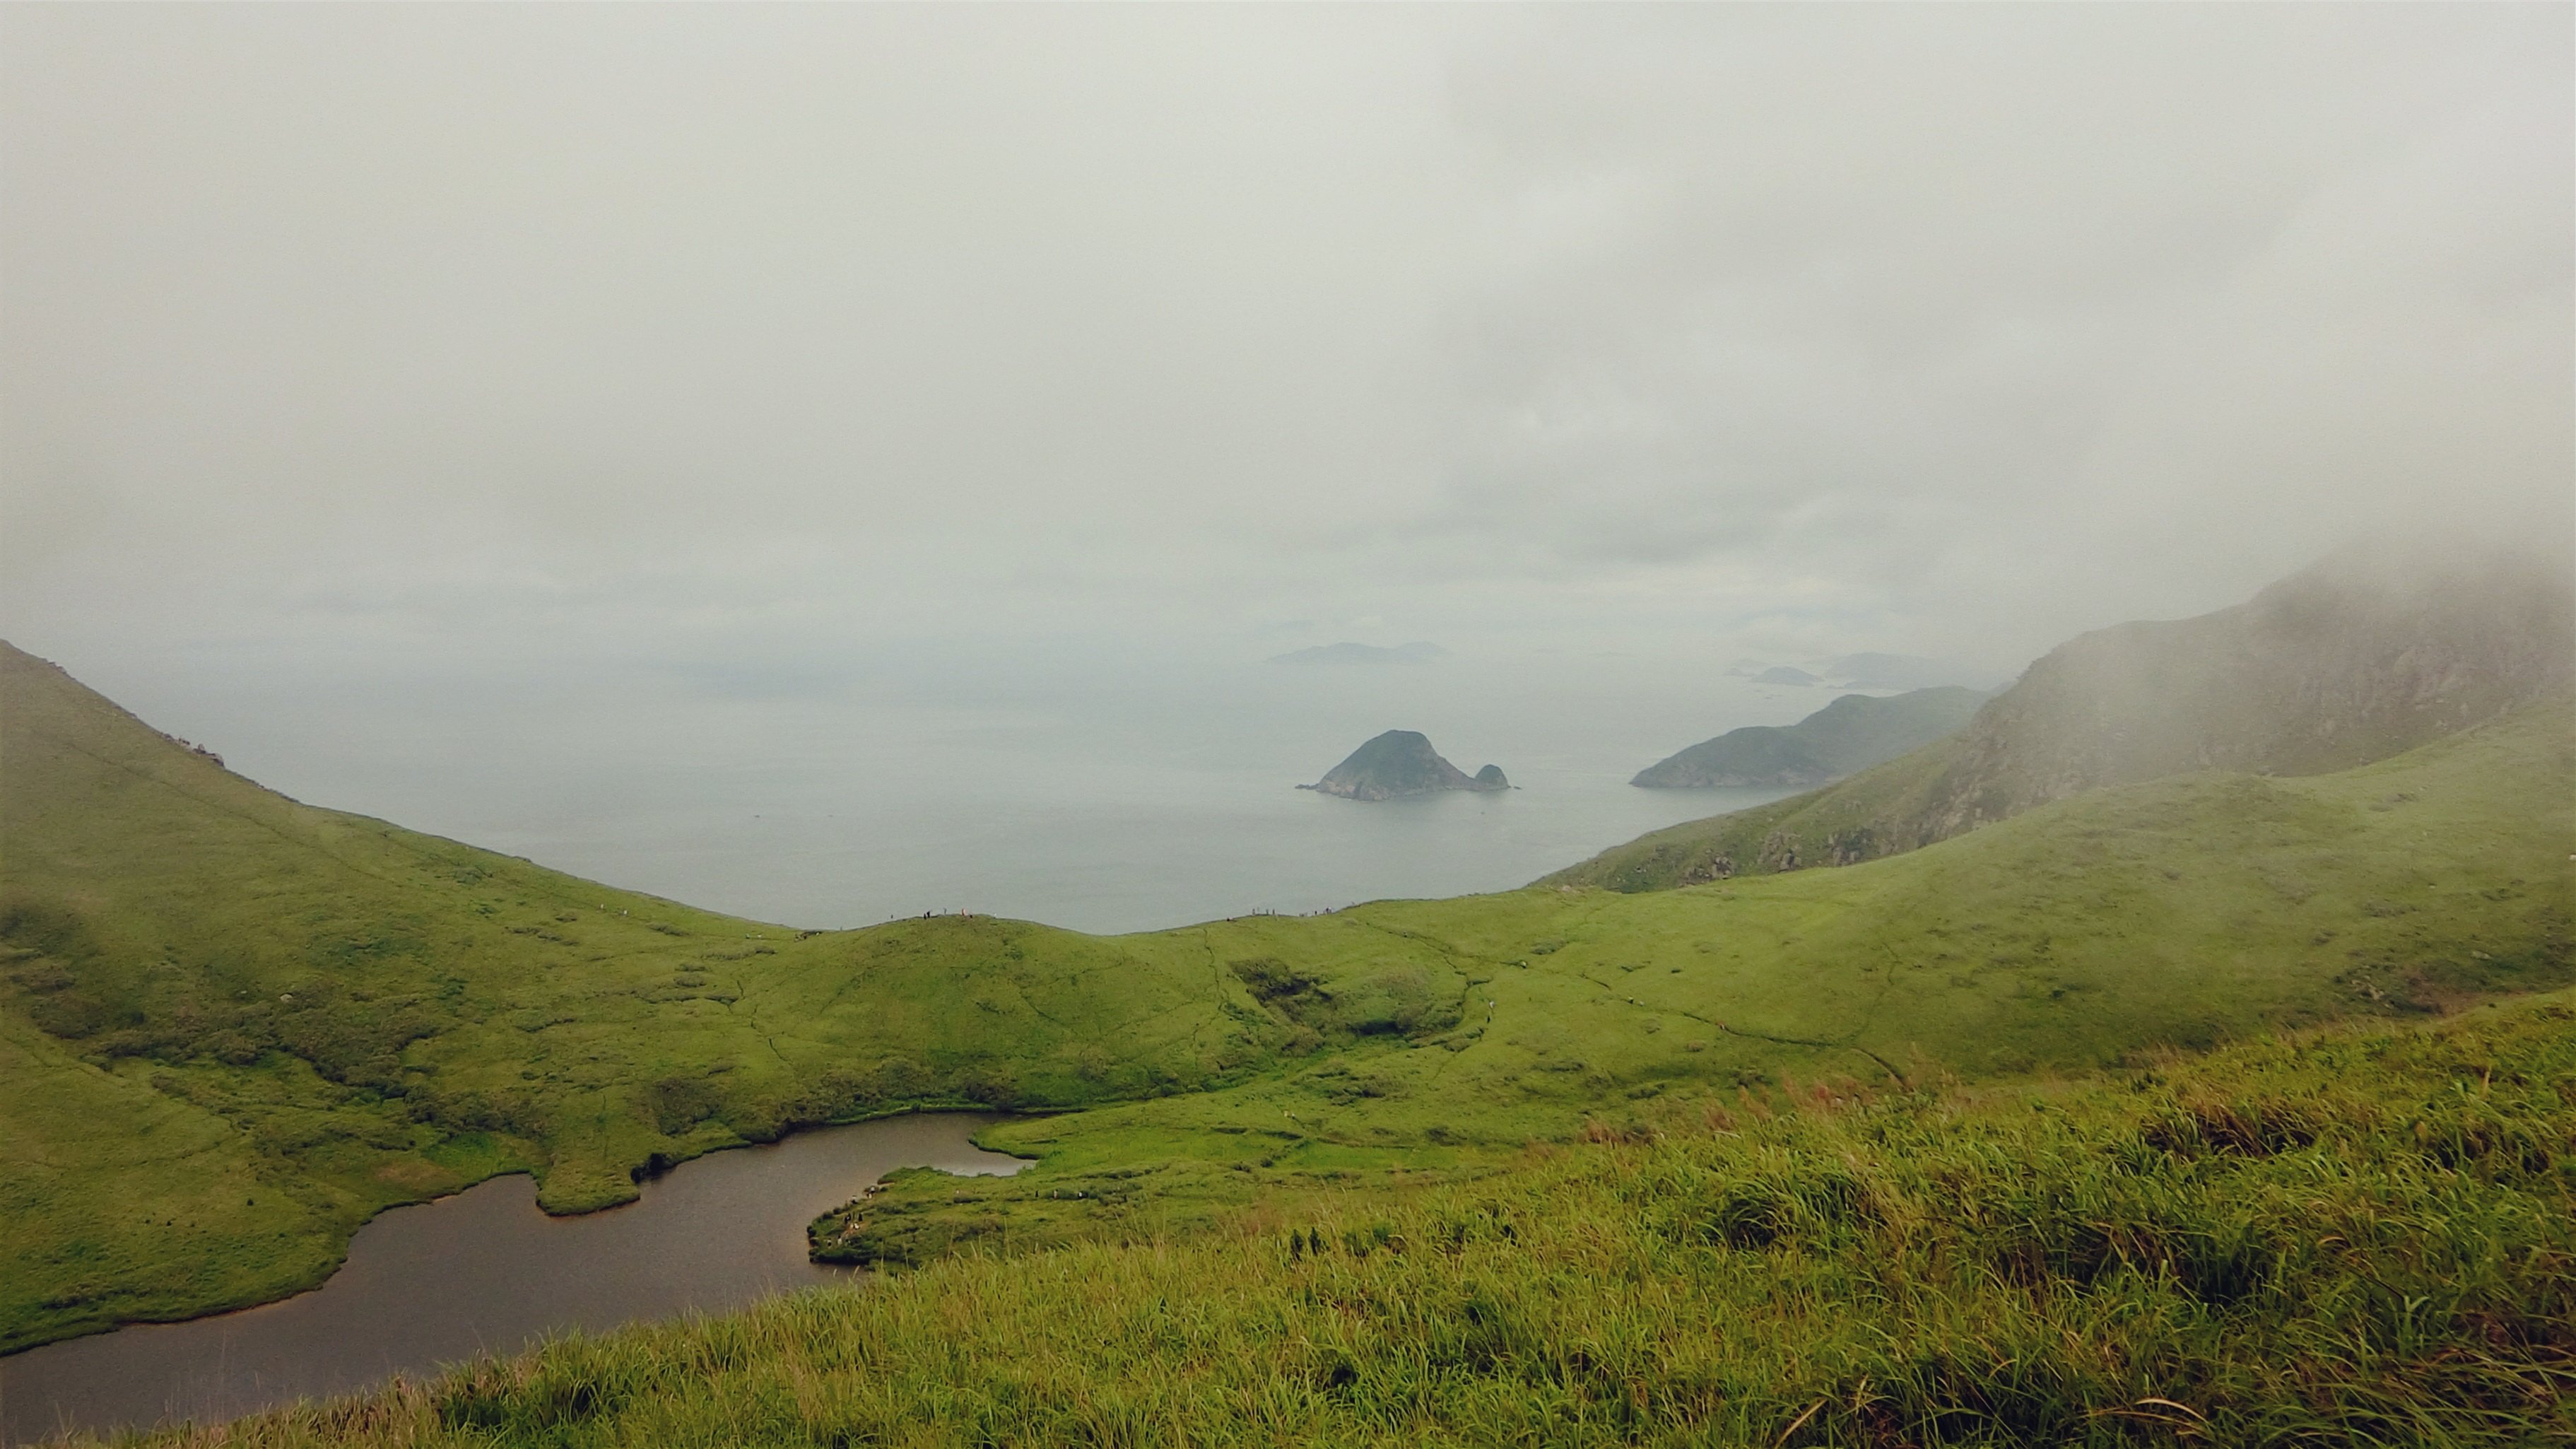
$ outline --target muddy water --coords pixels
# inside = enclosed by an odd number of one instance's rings
[[[101,1430],[185,1419],[209,1422],[302,1398],[343,1394],[486,1352],[508,1352],[552,1332],[732,1308],[773,1293],[846,1280],[847,1272],[810,1263],[805,1254],[804,1225],[899,1166],[931,1166],[958,1173],[1010,1174],[1020,1163],[973,1147],[967,1138],[992,1117],[942,1113],[803,1132],[774,1145],[723,1152],[687,1163],[646,1186],[638,1203],[588,1216],[552,1219],[538,1209],[529,1177],[501,1177],[434,1203],[388,1210],[357,1233],[345,1265],[318,1290],[276,1303],[173,1325],[139,1325],[0,1358],[0,1444],[32,1443],[67,1428]]]

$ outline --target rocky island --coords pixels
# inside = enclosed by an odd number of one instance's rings
[[[1414,731],[1390,730],[1366,742],[1315,784],[1297,787],[1355,800],[1370,801],[1455,790],[1495,791],[1511,789],[1502,769],[1489,763],[1471,777],[1438,754],[1425,735]]]

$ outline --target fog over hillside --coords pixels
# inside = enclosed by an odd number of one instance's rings
[[[720,701],[928,689],[953,702],[1056,673],[1172,681],[1323,646],[1421,641],[1568,698],[1606,671],[1645,691],[1658,671],[1877,653],[1959,660],[1998,680],[2080,630],[2226,606],[2364,533],[2444,525],[2571,546],[2571,13],[2563,7],[1168,9],[10,7],[0,33],[0,633],[185,730],[189,711],[329,715],[337,692],[396,690],[459,720],[551,688],[646,674]],[[1787,699],[1691,724],[1618,772],[1728,726],[1795,719],[1813,704]],[[175,687],[191,671],[235,692],[220,708]]]

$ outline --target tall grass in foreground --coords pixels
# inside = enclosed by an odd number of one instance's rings
[[[862,1290],[806,1293],[729,1317],[568,1340],[423,1384],[159,1440],[197,1445],[1498,1444],[2488,1444],[2576,1440],[2576,1013],[2563,993],[2417,1030],[2376,1025],[2255,1043],[2118,1079],[1874,1098],[1849,1085],[1670,1104],[1654,1132],[1602,1131],[1576,1147],[1533,1151],[1514,1171],[1411,1198],[1348,1189],[1194,1240],[951,1260]]]

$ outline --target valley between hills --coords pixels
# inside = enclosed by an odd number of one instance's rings
[[[348,1403],[245,1420],[202,1443],[1801,1442],[2520,1442],[2576,1429],[2576,741],[2569,594],[2546,571],[2400,585],[2326,570],[2219,615],[2073,640],[1949,736],[1803,797],[1654,835],[1517,891],[1099,938],[1011,920],[946,915],[819,933],[719,916],[276,795],[161,734],[39,659],[0,651],[0,1306],[0,1349],[277,1298],[324,1279],[372,1213],[522,1170],[557,1213],[615,1205],[656,1167],[811,1125],[956,1106],[1024,1113],[978,1139],[1037,1163],[1010,1179],[908,1172],[812,1229],[818,1257],[905,1269],[866,1291],[802,1294],[732,1317],[576,1339]]]

